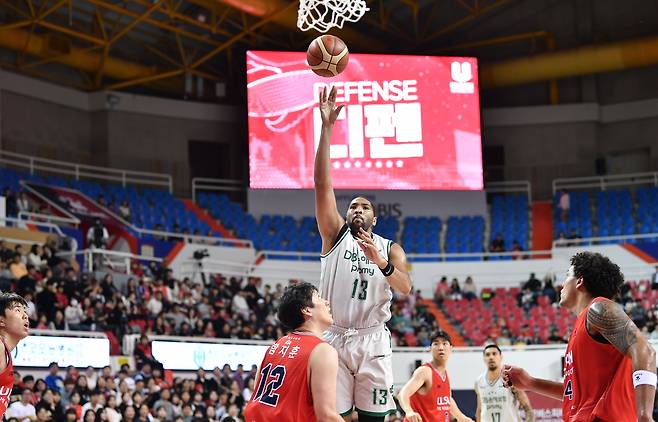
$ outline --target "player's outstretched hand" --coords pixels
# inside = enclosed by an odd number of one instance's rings
[[[410,422],[422,422],[422,420],[421,416],[417,413],[412,411],[405,414],[405,418]]]
[[[325,125],[333,125],[343,107],[343,104],[336,107],[335,103],[336,99],[336,88],[334,85],[331,89],[327,97],[327,91],[326,86],[323,90],[320,99],[320,104],[319,104],[322,122]]]
[[[514,387],[521,390],[525,390],[529,389],[531,384],[532,378],[524,369],[517,367],[509,365],[504,365],[503,370],[503,383],[505,387],[509,388],[513,386]]]
[[[357,242],[363,251],[365,256],[372,262],[381,267],[382,263],[386,265],[383,261],[385,261],[385,258],[381,256],[377,248],[371,235],[366,231],[362,228],[360,228],[357,237]]]

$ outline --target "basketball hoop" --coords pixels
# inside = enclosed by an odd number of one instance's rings
[[[358,21],[369,9],[366,4],[366,0],[300,0],[298,15],[297,25],[300,30],[305,31],[311,29],[315,29],[320,32],[324,33],[333,27],[342,28],[345,21],[354,22]]]

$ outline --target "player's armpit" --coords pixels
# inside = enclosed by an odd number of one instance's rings
[[[431,381],[431,369],[424,365],[417,368],[414,372],[412,376],[399,392],[398,399],[403,412],[408,413],[413,410],[410,404],[410,397]]]
[[[519,402],[520,407],[524,410],[526,416],[525,419],[526,422],[534,422],[535,418],[534,417],[534,412],[530,403],[530,401],[527,395],[524,391],[511,387],[512,394],[516,397]]]
[[[397,291],[403,294],[410,294],[412,287],[412,282],[407,270],[407,264],[406,255],[402,247],[395,243],[393,243],[389,252],[389,263],[395,267],[395,271],[387,279],[388,283]]]
[[[318,422],[343,422],[343,420],[337,412],[336,407],[336,388],[338,364],[338,358],[336,350],[330,345],[326,343],[321,343],[315,347],[310,356],[309,363],[310,385],[315,415]]]
[[[591,336],[592,335],[600,334],[623,354],[626,354],[629,348],[637,342],[639,336],[639,330],[618,304],[609,300],[604,300],[593,303],[589,308],[587,315],[587,328]]]

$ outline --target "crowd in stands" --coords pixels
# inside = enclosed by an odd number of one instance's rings
[[[164,381],[162,369],[151,353],[149,335],[201,336],[206,337],[275,340],[284,334],[274,315],[285,286],[277,284],[273,289],[256,278],[245,279],[215,275],[208,278],[205,284],[186,278],[182,280],[175,279],[168,268],[134,262],[132,268],[133,277],[122,288],[116,285],[111,274],[107,274],[99,281],[93,275],[78,271],[76,265],[58,258],[49,245],[33,245],[27,251],[21,244],[11,248],[0,239],[0,288],[17,292],[26,299],[31,327],[40,329],[101,331],[119,340],[127,333],[144,333],[134,350],[139,372],[132,377],[126,372],[111,375],[106,372],[92,386],[78,392],[79,383],[88,384],[92,373],[80,376],[72,368],[54,384],[24,381],[16,388],[18,403],[15,408],[24,408],[28,402],[34,405],[38,420],[67,420],[66,412],[74,405],[77,419],[87,420],[170,421],[173,412],[189,422],[194,415],[201,414],[210,421],[221,420],[227,415],[234,417],[241,414],[247,393],[245,388],[253,388],[249,374],[241,374],[242,369],[225,367],[212,375],[207,382]],[[389,326],[395,344],[428,346],[431,333],[439,327],[433,316],[417,304],[421,294],[417,293],[394,300]],[[158,400],[166,400],[167,418],[161,418]],[[87,403],[91,403],[98,416],[86,415],[87,409],[82,410]],[[243,379],[227,380],[232,369]],[[210,411],[207,403],[219,403]],[[219,384],[211,380],[225,377]],[[133,386],[141,378],[143,383]],[[53,376],[59,376],[53,367]]]
[[[99,371],[91,367],[82,372],[72,366],[63,371],[53,362],[49,367],[49,374],[44,378],[35,379],[32,375],[21,376],[16,370],[11,403],[6,414],[7,421],[73,421],[96,422],[100,421],[117,422],[122,421],[139,422],[240,422],[242,409],[251,396],[257,369],[254,365],[248,372],[240,366],[234,371],[227,365],[208,374],[202,369],[197,370],[196,378],[169,378],[159,367],[144,362],[138,371],[130,371],[128,365],[123,365],[117,373],[113,373],[108,365]]]
[[[455,277],[449,283],[447,277],[442,277],[436,285],[434,293],[434,301],[448,311],[468,300],[467,308],[472,309],[480,309],[492,316],[491,331],[477,341],[466,338],[470,345],[477,346],[494,342],[500,345],[509,345],[565,343],[571,331],[574,317],[559,307],[559,289],[556,285],[554,275],[548,273],[541,281],[532,272],[528,279],[518,287],[493,289],[485,288],[478,290],[471,277],[466,277],[462,283]],[[644,280],[639,282],[629,281],[624,284],[618,299],[626,312],[646,337],[653,340],[658,340],[658,266],[651,280]],[[517,330],[510,330],[512,322],[496,314],[496,295],[507,299],[514,298],[504,303],[517,309],[507,310],[509,315],[520,316],[522,320]],[[561,318],[548,318],[552,323],[547,327],[535,326],[537,317],[546,317],[548,309],[554,316],[561,312]],[[463,322],[446,312],[449,320],[459,328]],[[538,332],[543,328],[546,334],[540,336]],[[464,334],[469,333],[461,327]]]

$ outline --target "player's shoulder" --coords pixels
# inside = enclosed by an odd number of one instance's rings
[[[589,322],[598,321],[602,318],[606,319],[611,318],[616,319],[620,318],[624,319],[629,318],[622,308],[621,305],[614,301],[603,297],[594,298],[587,309],[587,319]]]
[[[309,357],[311,365],[318,364],[324,364],[328,362],[335,361],[337,362],[338,356],[336,349],[328,343],[321,341],[316,344],[311,352]]]
[[[432,377],[432,370],[429,366],[428,364],[421,364],[414,372],[414,376],[431,379]]]

